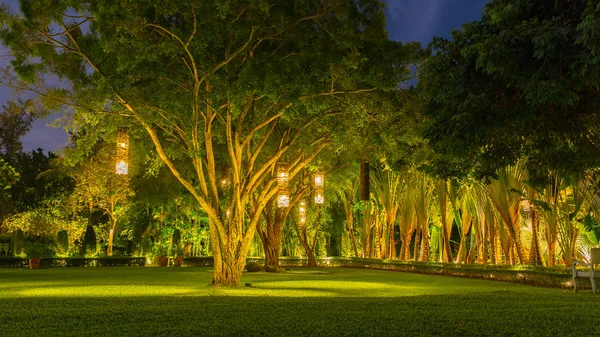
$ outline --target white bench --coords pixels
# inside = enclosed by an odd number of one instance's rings
[[[575,261],[572,267],[573,273],[573,277],[574,291],[577,292],[577,278],[580,277],[590,278],[594,295],[597,291],[596,279],[600,277],[600,270],[597,274],[595,271],[594,266],[600,264],[600,248],[592,248],[590,255],[590,263],[584,263],[579,261]],[[585,266],[589,267],[589,270],[585,271],[578,270],[576,269],[577,265]]]

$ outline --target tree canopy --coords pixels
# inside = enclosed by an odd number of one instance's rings
[[[497,169],[527,156],[531,178],[547,176],[549,169],[568,175],[580,175],[587,169],[600,167],[599,128],[600,84],[600,5],[597,1],[579,0],[491,0],[486,6],[481,20],[465,24],[461,30],[453,31],[451,39],[436,38],[432,45],[436,54],[423,65],[418,87],[425,101],[424,112],[429,118],[426,135],[435,153],[431,166],[440,174],[447,176],[464,176],[472,174],[477,177],[494,175]]]
[[[299,174],[329,145],[343,143],[344,137],[334,137],[367,120],[376,94],[397,91],[397,83],[410,78],[409,65],[415,62],[420,49],[418,43],[405,45],[388,40],[383,5],[379,0],[345,1],[277,1],[255,0],[231,2],[213,1],[132,1],[102,2],[71,0],[67,1],[21,1],[21,15],[3,11],[1,38],[15,56],[13,67],[18,77],[7,75],[3,82],[16,87],[37,92],[48,108],[70,107],[76,122],[88,124],[111,123],[114,132],[120,126],[145,131],[161,161],[193,196],[208,216],[215,264],[214,283],[237,284],[258,221],[265,206],[277,193],[276,179],[270,174],[280,159],[289,158],[290,179]],[[46,88],[38,84],[44,74],[51,74],[69,82],[69,88]],[[232,187],[224,190],[219,183],[227,179]]]

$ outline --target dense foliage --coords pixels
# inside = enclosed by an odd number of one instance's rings
[[[431,165],[437,173],[446,176],[493,176],[496,170],[526,156],[530,173],[538,180],[544,181],[550,169],[562,175],[582,177],[588,169],[597,169],[600,165],[598,139],[600,93],[598,86],[600,82],[600,5],[597,1],[581,0],[492,0],[486,6],[481,20],[463,25],[462,29],[453,32],[451,39],[436,38],[432,45],[436,54],[422,66],[419,87],[425,100],[424,113],[429,117],[427,136],[435,154]]]

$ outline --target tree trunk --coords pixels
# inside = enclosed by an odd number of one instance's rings
[[[284,223],[287,217],[288,211],[281,208],[276,208],[273,213],[273,205],[270,201],[265,208],[264,216],[265,220],[265,228],[258,228],[258,232],[262,242],[265,256],[265,266],[273,266],[279,268],[279,250],[281,239],[281,235]]]
[[[539,240],[539,228],[540,216],[539,212],[532,208],[531,209],[531,216],[532,234],[530,250],[528,264],[533,265],[543,265],[541,258]]]
[[[442,223],[442,231],[443,243],[444,247],[443,252],[444,252],[442,260],[444,262],[452,262],[453,257],[452,256],[452,252],[450,244],[450,239],[451,231],[449,231],[446,225]]]
[[[423,231],[422,235],[421,246],[420,257],[420,261],[429,261],[429,252],[430,248],[429,241],[429,234],[428,225],[424,225],[422,231]]]
[[[526,255],[521,239],[521,235],[520,224],[516,224],[515,227],[514,234],[515,234],[514,238],[513,238],[516,250],[516,256],[514,259],[515,261],[518,257],[518,262],[522,264],[524,264],[526,260]]]
[[[108,256],[112,256],[113,254],[113,247],[114,231],[112,228],[109,233],[108,245],[107,254]]]
[[[243,270],[245,266],[246,256],[242,254],[236,259],[229,253],[227,257],[220,254],[214,256],[215,267],[214,269],[212,283],[217,286],[229,286],[234,287],[239,286]]]
[[[412,233],[413,235],[412,231],[411,233],[405,235],[402,239],[402,244],[401,251],[400,255],[401,259],[406,261],[410,260],[410,245],[412,238]]]
[[[470,243],[469,252],[467,256],[467,263],[470,264],[474,263],[477,257],[477,251],[478,243],[477,245],[476,235],[475,235],[472,230],[470,238]]]
[[[413,251],[413,258],[416,262],[418,260],[419,246],[420,238],[421,234],[421,230],[419,227],[416,231],[414,244]]]
[[[317,267],[318,265],[316,261],[316,257],[315,254],[314,249],[307,249],[306,251],[308,262],[308,266],[311,267]]]
[[[360,257],[357,247],[356,240],[354,233],[353,227],[351,226],[350,225],[349,232],[350,238],[355,256],[356,258]]]
[[[548,243],[548,267],[554,267],[556,262],[555,258],[555,254],[556,240],[554,240]]]
[[[459,245],[459,251],[458,251],[456,263],[464,263],[466,258],[466,244],[467,236],[463,234],[462,236],[461,234],[461,239]]]
[[[380,227],[381,227],[378,221],[376,221],[375,224],[374,229],[375,233],[374,241],[375,239],[375,258],[380,259],[381,257],[381,234]]]
[[[111,224],[111,228],[109,232],[109,236],[107,254],[108,256],[112,256],[113,254],[113,248],[114,234],[116,226],[117,219],[112,216],[110,216]]]
[[[390,250],[389,257],[391,259],[397,259],[396,244],[396,243],[394,235],[395,228],[393,223],[390,223],[389,226],[389,245],[389,252]]]

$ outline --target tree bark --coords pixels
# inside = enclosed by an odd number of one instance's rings
[[[422,237],[421,244],[420,257],[420,261],[424,262],[429,261],[429,252],[430,248],[429,239],[429,225],[425,223],[424,223],[422,227]]]
[[[389,257],[391,259],[397,259],[396,244],[394,233],[395,229],[394,227],[394,223],[390,223],[389,226],[389,245],[389,252],[390,250]]]
[[[539,237],[539,230],[540,216],[539,212],[532,207],[530,215],[531,215],[532,234],[530,250],[528,264],[533,265],[543,265],[542,256],[540,252]]]

